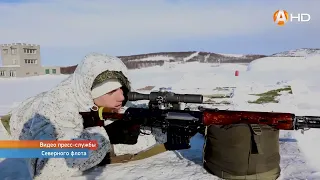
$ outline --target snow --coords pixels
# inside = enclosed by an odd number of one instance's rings
[[[313,115],[320,116],[320,103],[318,99],[320,92],[320,84],[317,77],[319,70],[317,59],[301,58],[280,58],[270,57],[256,60],[248,65],[232,64],[222,64],[218,67],[213,67],[209,64],[195,62],[182,64],[174,63],[169,67],[153,67],[136,70],[130,70],[130,75],[133,82],[133,88],[138,89],[146,86],[171,87],[175,92],[198,93],[204,93],[219,87],[235,87],[233,97],[229,99],[233,104],[217,107],[221,109],[260,111],[290,112],[299,115]],[[196,135],[192,140],[192,148],[188,150],[166,152],[144,160],[122,164],[115,164],[101,168],[96,168],[72,179],[131,179],[150,179],[154,180],[173,179],[218,179],[205,171],[202,167],[202,153],[203,139],[202,135]],[[311,129],[302,134],[298,131],[281,131],[280,147],[281,151],[281,180],[304,179],[320,179],[320,157],[317,153],[320,149],[320,129]],[[53,87],[67,77],[63,75],[57,76],[44,75],[36,77],[7,79],[0,79],[0,114],[5,114],[18,103],[29,97]],[[22,159],[5,159],[0,164],[0,179],[21,179],[27,173]],[[279,98],[279,103],[260,104],[250,104],[246,101],[257,99],[251,94],[258,93],[287,86],[291,84],[294,94],[283,93]],[[233,74],[236,70],[240,72],[238,77]]]
[[[243,57],[246,55],[240,54],[230,54],[220,53],[216,53],[224,56],[235,57]]]
[[[209,54],[204,57],[204,61],[205,63],[208,62],[208,58],[210,57],[210,54]]]
[[[201,52],[198,51],[196,52],[191,54],[190,56],[183,58],[184,63],[185,62],[192,59],[193,58],[197,56],[199,56],[197,55]]]
[[[316,55],[318,56],[302,57],[267,57],[258,59],[254,61],[249,64],[247,70],[250,71],[275,71],[288,70],[295,71],[300,70],[298,71],[314,70],[319,69],[320,65],[320,55]]]
[[[1,96],[0,107],[0,115],[6,114],[11,109],[16,106],[22,101],[27,98],[35,95],[39,93],[50,89],[67,77],[66,75],[44,75],[40,76],[36,76],[29,78],[0,78],[0,92]]]
[[[165,61],[169,61],[174,59],[174,57],[167,56],[163,55],[154,55],[156,56],[152,56],[144,58],[132,60],[133,61],[163,61],[161,60]]]

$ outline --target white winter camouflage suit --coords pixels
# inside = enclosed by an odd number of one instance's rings
[[[83,128],[83,120],[79,113],[89,111],[94,104],[91,95],[91,87],[96,76],[102,72],[107,70],[112,71],[122,71],[125,76],[127,76],[127,69],[121,60],[115,57],[95,53],[87,55],[84,59],[78,66],[73,74],[68,77],[54,88],[48,91],[28,99],[18,107],[12,111],[12,116],[10,120],[10,130],[13,139],[28,140],[69,140],[73,139],[90,140],[98,140],[98,149],[94,151],[89,151],[89,158],[82,158],[76,159],[70,158],[66,159],[60,158],[40,159],[27,159],[26,162],[28,166],[31,177],[38,179],[67,179],[74,174],[86,170],[95,166],[101,162],[111,147],[107,133],[103,127],[97,127]],[[154,135],[147,136],[139,136],[137,145],[114,145],[114,150],[117,155],[128,153],[136,153],[153,145],[157,142]],[[159,136],[159,140],[164,138]]]

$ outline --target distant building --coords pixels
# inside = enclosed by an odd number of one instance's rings
[[[4,44],[0,45],[1,54],[2,66],[0,66],[0,78],[5,77],[24,77],[41,75],[50,74],[60,74],[60,67],[56,66],[44,67],[41,64],[40,46],[39,45],[20,43],[14,43],[12,44]]]

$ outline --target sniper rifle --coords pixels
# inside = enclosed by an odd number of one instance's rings
[[[136,92],[128,92],[128,101],[149,100],[149,107],[147,108],[129,107],[123,114],[118,113],[102,112],[100,115],[98,111],[84,112],[80,112],[87,126],[104,126],[104,119],[120,120],[133,125],[137,124],[146,127],[162,129],[162,132],[167,134],[167,141],[165,144],[167,150],[190,149],[190,138],[199,132],[203,131],[206,126],[214,125],[247,124],[261,124],[268,125],[276,129],[283,130],[304,130],[310,128],[320,128],[320,116],[297,116],[291,113],[271,112],[242,111],[224,110],[205,108],[199,105],[198,110],[193,111],[187,108],[181,109],[180,103],[190,103],[203,104],[203,96],[195,94],[177,94],[167,91],[162,88],[159,92],[152,92],[149,94],[143,94]]]

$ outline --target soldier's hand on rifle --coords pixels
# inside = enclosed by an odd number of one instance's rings
[[[118,120],[104,127],[109,137],[111,144],[136,144],[137,142],[138,137],[140,133],[140,125],[136,124],[133,124],[133,123],[129,121]]]

